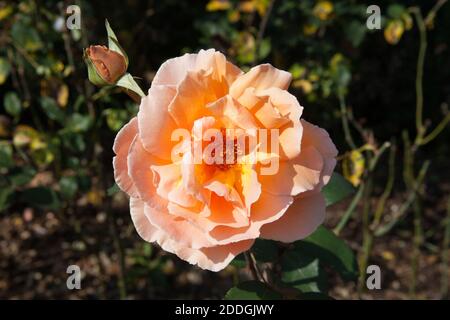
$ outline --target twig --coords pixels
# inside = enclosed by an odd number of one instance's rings
[[[416,124],[417,136],[416,141],[420,141],[424,133],[423,118],[423,75],[424,63],[426,52],[427,42],[426,27],[419,7],[414,7],[409,10],[414,14],[417,24],[419,30],[420,40],[419,52],[417,60],[417,67],[415,84],[416,86]]]
[[[449,257],[448,253],[450,246],[450,199],[449,197],[447,207],[447,215],[446,219],[444,223],[444,235],[442,247],[441,266],[441,270],[442,274],[441,279],[441,299],[448,299],[449,289]]]
[[[349,145],[351,149],[356,149],[356,144],[355,144],[351,134],[348,122],[348,119],[346,106],[344,94],[340,93],[338,95],[341,113],[342,124],[346,141],[348,145]]]
[[[397,212],[393,216],[391,220],[387,224],[379,226],[374,233],[376,237],[382,236],[391,230],[399,221],[403,216],[415,199],[417,194],[417,189],[423,182],[430,163],[429,161],[425,161],[420,170],[417,178],[413,188],[411,188],[405,201]]]
[[[260,48],[269,19],[275,0],[271,0],[263,17],[260,23],[258,32],[255,45],[255,51],[256,49],[255,56],[255,65],[259,59]]]
[[[364,289],[364,285],[366,277],[366,270],[372,247],[373,239],[373,234],[370,229],[369,218],[369,214],[371,210],[371,205],[370,198],[372,191],[372,176],[369,175],[367,179],[366,185],[363,197],[363,212],[362,217],[363,241],[363,245],[361,253],[359,257],[359,268],[360,272],[358,284],[358,294],[360,297]]]
[[[450,120],[450,112],[446,114],[446,115],[441,121],[428,135],[421,139],[420,144],[420,145],[424,145],[430,142],[439,135],[449,122]]]
[[[425,25],[429,25],[433,20],[440,9],[447,1],[448,0],[440,0],[438,1],[437,1],[431,10],[430,10],[425,19]]]
[[[250,270],[254,279],[262,282],[267,283],[267,282],[258,268],[256,260],[254,256],[250,251],[246,251],[245,254],[246,259]]]
[[[385,188],[378,202],[376,210],[374,216],[374,220],[372,225],[372,229],[379,224],[382,215],[384,210],[385,204],[391,193],[393,188],[395,177],[395,162],[396,146],[397,145],[393,144],[390,151],[388,177]]]
[[[353,198],[349,206],[337,225],[334,229],[333,232],[337,235],[339,235],[342,230],[346,225],[348,221],[352,215],[356,207],[359,202],[364,191],[364,183],[361,183],[359,187],[357,192]]]

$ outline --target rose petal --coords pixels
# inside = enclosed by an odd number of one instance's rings
[[[136,190],[140,198],[145,201],[149,201],[156,193],[156,189],[153,183],[153,174],[151,169],[151,165],[159,165],[163,164],[161,160],[152,155],[145,150],[138,136],[136,136],[130,147],[127,160],[128,166],[128,174],[136,186]]]
[[[323,169],[321,175],[321,182],[319,186],[319,190],[322,186],[327,184],[331,176],[333,171],[336,164],[336,158],[338,151],[334,144],[331,140],[327,131],[306,121],[302,119],[301,122],[303,127],[303,131],[302,146],[307,146],[312,145],[319,151],[322,156],[324,160],[324,164]]]
[[[252,87],[256,89],[256,93],[261,90],[267,89],[268,88],[275,87],[286,90],[290,83],[292,78],[290,73],[288,72],[277,69],[269,64],[263,64],[252,68],[250,71],[238,77],[234,83],[231,86],[229,91],[231,96],[237,99],[242,95],[247,88]]]
[[[258,127],[252,115],[248,110],[248,109],[242,106],[235,100],[231,96],[227,95],[215,101],[207,106],[209,112],[220,119],[225,125],[225,127],[229,129],[238,127],[244,129],[254,129]]]
[[[186,76],[180,83],[177,89],[177,93],[169,106],[169,111],[178,126],[185,128],[190,128],[196,119],[200,118],[206,114],[206,105],[226,95],[227,91],[227,86],[226,82],[219,82],[214,80],[211,74],[207,74],[204,70],[199,71],[188,71]]]
[[[181,169],[181,164],[171,164],[159,166],[155,165],[150,166],[154,175],[154,183],[157,187],[156,191],[158,195],[167,200],[182,206],[187,207],[192,207],[196,205],[197,201],[190,195],[186,191],[183,184],[182,180]]]
[[[154,77],[152,82],[152,86],[157,85],[176,86],[185,78],[187,71],[195,69],[196,62],[197,58],[197,54],[183,54],[185,55],[175,58],[169,59],[161,65]]]
[[[133,223],[138,233],[144,241],[152,242],[157,241],[163,234],[159,229],[152,225],[148,218],[144,215],[144,207],[145,205],[143,201],[137,198],[130,197],[130,212]]]
[[[280,219],[265,225],[261,229],[261,237],[267,239],[290,243],[307,237],[316,230],[319,225],[323,223],[325,216],[325,201],[323,195],[320,193],[315,193],[306,197],[302,197],[294,201],[294,202]]]
[[[277,195],[288,195],[295,196],[303,192],[314,190],[320,183],[322,168],[323,170],[324,161],[320,153],[313,146],[305,146],[302,150],[299,156],[292,160],[279,163],[279,171],[273,175],[260,175],[259,179],[265,191]]]
[[[133,182],[128,174],[127,158],[130,147],[133,140],[137,134],[138,127],[137,122],[137,118],[135,117],[129,121],[118,133],[114,141],[113,150],[116,155],[113,159],[114,177],[116,182],[120,189],[127,193],[132,197],[139,197],[135,186]]]
[[[158,196],[154,196],[150,201],[146,202],[144,210],[145,214],[151,223],[158,228],[164,231],[170,238],[184,246],[190,247],[196,249],[215,245],[215,243],[211,243],[207,237],[205,232],[184,218],[174,216],[167,211],[168,202]]]
[[[252,205],[250,218],[252,223],[247,227],[233,228],[226,226],[218,226],[209,232],[210,241],[215,242],[218,244],[225,244],[231,242],[258,238],[260,234],[260,228],[267,223],[270,223],[279,219],[283,216],[293,202],[293,198],[289,196],[282,196],[272,195],[266,192],[262,192],[257,202]]]
[[[164,239],[161,239],[160,244],[164,250],[175,254],[182,259],[201,268],[216,272],[217,272],[223,269],[239,254],[250,249],[254,242],[254,240],[249,240],[226,244],[227,245],[216,246],[208,248],[194,249],[182,246],[178,243],[170,240],[168,237]]]
[[[176,142],[171,140],[171,135],[177,127],[173,119],[168,111],[168,107],[176,93],[175,89],[166,86],[156,85],[152,85],[147,96],[142,99],[137,117],[139,125],[139,135],[144,148],[149,152],[160,158],[170,160],[172,148]]]

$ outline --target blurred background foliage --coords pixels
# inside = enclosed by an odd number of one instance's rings
[[[356,187],[357,193],[345,203],[330,207],[326,224],[343,237],[358,254],[361,267],[373,262],[383,269],[383,290],[367,291],[362,288],[364,277],[357,284],[334,278],[328,292],[334,298],[448,298],[449,184],[449,130],[445,130],[450,94],[450,5],[442,1],[376,1],[382,13],[381,30],[368,30],[366,8],[374,1],[271,0],[149,1],[126,0],[84,1],[25,0],[21,1],[0,1],[0,205],[0,298],[221,298],[232,284],[248,276],[246,269],[235,263],[219,274],[203,272],[139,239],[129,217],[127,200],[113,183],[111,147],[116,133],[137,111],[138,106],[116,88],[95,89],[88,81],[81,50],[91,44],[106,43],[104,20],[108,18],[130,59],[129,69],[144,90],[148,88],[157,69],[167,58],[212,47],[223,52],[234,62],[245,70],[258,63],[268,62],[293,74],[291,89],[305,108],[303,117],[327,129],[340,151],[338,170]],[[417,63],[421,40],[417,11],[424,17],[434,8],[439,13],[429,19],[424,19],[428,45],[423,73],[423,120],[417,121]],[[77,263],[84,271],[81,291],[68,291],[65,286],[67,265]],[[66,30],[67,5],[76,4],[81,8],[81,30]],[[443,118],[444,122],[435,138],[428,136]],[[420,139],[409,141],[416,131]]]

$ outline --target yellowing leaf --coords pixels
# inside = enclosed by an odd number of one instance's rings
[[[206,9],[206,10],[211,12],[214,11],[228,10],[231,6],[230,2],[227,0],[212,0],[207,4]]]
[[[391,20],[387,25],[385,29],[384,30],[384,36],[387,42],[390,44],[394,45],[398,43],[401,38],[404,31],[404,26],[402,21],[400,20]]]
[[[97,189],[93,189],[87,193],[87,201],[88,203],[93,205],[96,206],[102,203],[102,198],[103,200],[104,195],[102,191]]]
[[[305,24],[303,27],[303,31],[304,35],[308,36],[313,35],[317,32],[318,28],[318,26],[314,24]]]
[[[66,84],[62,84],[59,88],[57,96],[57,102],[59,106],[64,107],[67,105],[69,94],[69,90],[67,85]]]
[[[238,22],[240,19],[240,14],[238,10],[232,10],[230,11],[229,11],[227,16],[229,21],[232,23]]]
[[[333,8],[333,3],[329,1],[320,1],[314,6],[313,11],[313,15],[316,17],[320,20],[324,21],[329,19],[333,11],[334,7]]]
[[[47,148],[38,148],[40,149],[33,150],[31,154],[32,159],[40,166],[46,166],[52,163],[55,157],[54,153],[49,149]]]
[[[406,30],[410,30],[412,28],[413,24],[413,20],[411,16],[408,12],[404,12],[401,17],[402,19]]]
[[[345,178],[352,183],[353,186],[357,186],[360,184],[362,175],[363,175],[365,167],[365,159],[362,153],[358,150],[354,150],[347,154],[343,161],[343,173]]]
[[[394,260],[395,258],[395,256],[393,252],[391,251],[386,250],[381,253],[381,254],[384,259],[388,261]]]
[[[8,17],[13,11],[13,10],[12,6],[6,6],[2,8],[0,8],[0,21],[1,21]]]
[[[300,80],[296,80],[293,82],[293,86],[300,89],[306,94],[310,93],[313,89],[313,87],[312,83],[307,80],[303,79],[298,79]]]
[[[52,70],[56,73],[62,73],[60,72],[64,71],[65,66],[61,61],[57,61],[51,66]]]
[[[13,144],[18,147],[22,147],[28,145],[32,142],[32,140],[36,139],[39,137],[39,133],[33,128],[29,126],[25,125],[18,125],[15,130],[14,132],[13,139]]]
[[[246,13],[250,13],[254,11],[255,11],[256,8],[255,1],[243,1],[239,3],[239,10]]]
[[[6,80],[10,72],[11,68],[9,61],[4,58],[0,57],[0,85],[2,85]]]

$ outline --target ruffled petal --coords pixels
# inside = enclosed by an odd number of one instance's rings
[[[171,154],[175,141],[172,141],[171,136],[175,129],[177,129],[175,122],[168,111],[168,107],[176,93],[175,89],[167,86],[157,85],[152,85],[147,96],[142,99],[137,117],[139,125],[139,135],[144,148],[149,152],[160,158],[170,160],[171,158]]]
[[[156,189],[153,182],[153,174],[151,169],[151,165],[159,165],[163,164],[161,160],[152,155],[145,150],[138,136],[136,136],[130,147],[127,160],[128,166],[128,174],[135,185],[137,193],[142,200],[149,201],[156,193]]]
[[[196,205],[197,201],[192,195],[188,194],[184,187],[182,179],[181,170],[181,165],[172,163],[171,164],[159,166],[157,165],[152,165],[151,168],[153,172],[154,179],[154,183],[157,187],[156,191],[159,196],[169,201],[185,207],[192,207]]]
[[[233,98],[238,99],[244,93],[247,88],[252,87],[256,89],[256,93],[261,90],[273,87],[279,88],[285,90],[289,87],[292,77],[290,73],[276,68],[269,64],[263,64],[252,68],[246,73],[238,77],[235,82],[231,85],[229,92]]]
[[[301,122],[303,127],[303,131],[302,146],[306,147],[310,145],[317,149],[322,156],[324,161],[323,169],[321,173],[321,180],[318,188],[319,190],[328,183],[336,164],[336,158],[338,151],[335,146],[326,130],[312,124],[302,119]]]
[[[210,242],[205,233],[205,232],[184,218],[175,216],[167,212],[168,202],[157,196],[151,199],[150,201],[145,203],[144,211],[146,216],[152,224],[159,229],[163,230],[172,240],[179,243],[184,246],[199,249],[197,248],[209,247],[216,244]]]
[[[279,163],[279,169],[277,173],[273,175],[260,175],[259,179],[265,191],[277,195],[288,195],[295,196],[303,192],[314,190],[318,186],[321,181],[321,175],[324,164],[324,161],[320,153],[312,146],[305,146],[302,150],[299,156],[292,160]]]
[[[128,174],[128,170],[127,159],[128,153],[133,140],[137,134],[138,131],[137,118],[135,117],[129,121],[118,133],[116,137],[114,142],[113,149],[116,155],[113,159],[114,177],[116,182],[120,189],[127,193],[132,197],[139,197],[136,188],[133,182]]]
[[[217,246],[207,248],[195,249],[183,246],[176,242],[172,241],[168,238],[159,240],[161,246],[164,250],[175,254],[182,259],[201,268],[215,272],[217,272],[223,269],[239,254],[250,249],[254,242],[254,240],[248,240]]]
[[[305,197],[298,198],[289,208],[281,218],[271,223],[264,225],[261,229],[261,237],[264,238],[288,243],[303,239],[307,237],[314,232],[319,225],[322,224],[325,218],[325,209],[326,207],[324,198],[321,193],[315,193]]]
[[[145,204],[141,199],[130,197],[130,212],[132,221],[138,233],[144,241],[152,242],[157,241],[164,233],[160,230],[151,224],[151,223],[144,213],[144,208]]]
[[[253,116],[247,109],[241,105],[229,95],[227,95],[215,101],[207,106],[208,110],[224,124],[227,129],[235,128],[250,129],[254,129],[258,127]]]

